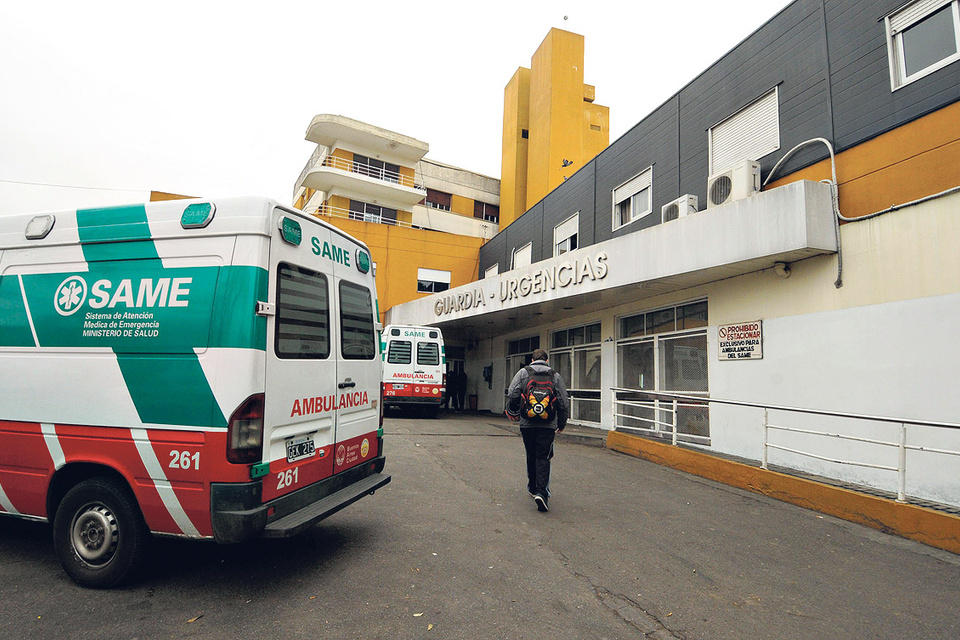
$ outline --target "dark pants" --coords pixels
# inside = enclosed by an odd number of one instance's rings
[[[550,472],[551,462],[553,455],[553,446],[556,433],[553,428],[539,427],[529,427],[520,429],[526,453],[526,460],[528,480],[528,491],[533,494],[539,494],[545,497],[549,497]]]

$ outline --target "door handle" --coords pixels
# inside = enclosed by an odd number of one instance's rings
[[[352,388],[356,386],[356,383],[352,381],[346,381],[344,382],[338,383],[338,388],[342,389],[347,388]]]

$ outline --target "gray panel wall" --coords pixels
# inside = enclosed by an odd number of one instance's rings
[[[659,224],[661,206],[686,193],[698,195],[701,209],[705,208],[708,171],[708,129],[775,87],[779,88],[780,149],[759,160],[764,180],[776,163],[794,147],[813,138],[827,138],[838,152],[861,143],[960,99],[960,61],[895,91],[891,91],[883,17],[904,4],[905,0],[796,0],[640,122],[480,250],[480,273],[497,261],[502,272],[508,269],[511,250],[533,240],[532,260],[537,261],[552,256],[553,228],[576,211],[580,211],[580,247]],[[653,214],[613,232],[613,189],[653,165]],[[825,145],[811,144],[798,151],[778,171],[779,177],[829,157]]]

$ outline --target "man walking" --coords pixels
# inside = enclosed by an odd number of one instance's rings
[[[546,351],[538,349],[533,352],[531,364],[519,370],[513,379],[508,390],[507,416],[514,421],[518,421],[525,449],[529,492],[533,497],[539,511],[544,512],[548,511],[550,472],[555,435],[564,429],[569,415],[569,399],[561,376],[550,368]]]

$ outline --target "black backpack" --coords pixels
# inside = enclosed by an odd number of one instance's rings
[[[555,384],[555,372],[551,369],[544,371],[539,371],[530,366],[525,366],[528,377],[521,392],[521,398],[522,404],[520,412],[523,417],[532,422],[542,422],[546,424],[553,421],[556,417],[557,411],[557,392]]]

